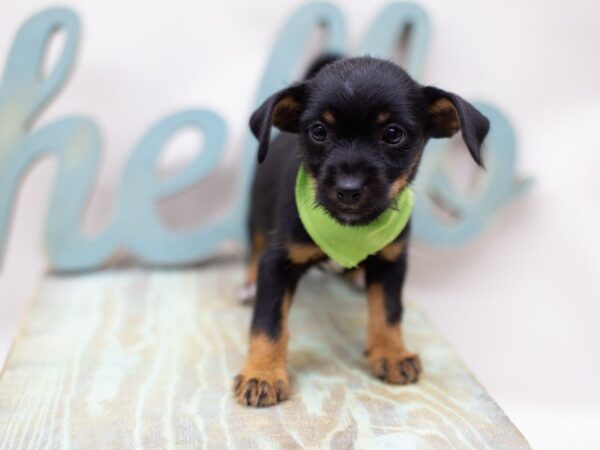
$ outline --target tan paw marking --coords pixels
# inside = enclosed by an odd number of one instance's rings
[[[384,349],[374,349],[368,352],[368,362],[371,369],[376,377],[386,382],[393,384],[403,385],[417,382],[422,369],[422,367],[419,356],[416,354],[403,351]]]
[[[272,373],[255,373],[253,374],[241,374],[235,377],[233,386],[236,399],[240,404],[248,406],[259,407],[271,406],[276,404],[289,398],[289,383],[287,374],[279,376]]]

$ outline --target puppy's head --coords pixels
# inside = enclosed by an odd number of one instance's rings
[[[339,60],[327,65],[311,78],[276,93],[265,101],[253,114],[250,120],[250,127],[259,141],[258,159],[261,163],[267,155],[272,125],[283,131],[297,133],[299,137],[303,164],[315,182],[317,200],[338,222],[349,225],[362,225],[370,222],[392,205],[395,195],[414,179],[425,144],[429,138],[451,137],[460,129],[468,150],[477,164],[482,165],[480,147],[489,129],[489,121],[470,104],[457,95],[432,87],[423,87],[410,78],[402,69],[390,62],[366,57]]]

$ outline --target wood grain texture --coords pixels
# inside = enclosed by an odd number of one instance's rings
[[[408,347],[421,354],[424,370],[420,383],[410,386],[388,386],[370,376],[363,354],[366,324],[365,298],[338,280],[313,273],[301,283],[290,317],[290,367],[292,390],[290,401],[268,409],[249,409],[236,404],[231,395],[232,379],[244,363],[251,310],[235,303],[233,291],[244,278],[242,265],[222,264],[189,271],[140,271],[108,272],[69,278],[52,277],[45,280],[28,314],[0,380],[0,449],[26,448],[380,448],[529,448],[527,442],[418,310],[408,307],[404,328]]]

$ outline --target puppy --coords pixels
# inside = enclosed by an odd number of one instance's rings
[[[344,59],[324,58],[315,65],[304,80],[272,95],[250,117],[250,128],[258,140],[258,166],[253,184],[249,224],[251,240],[251,259],[247,276],[247,286],[257,285],[247,360],[241,372],[234,380],[234,395],[241,404],[258,407],[273,405],[290,397],[289,378],[286,363],[288,337],[287,318],[296,286],[301,276],[313,265],[335,258],[348,269],[364,269],[368,306],[368,323],[366,349],[368,365],[375,376],[388,383],[401,385],[416,382],[422,369],[419,357],[406,348],[402,336],[402,289],[407,269],[407,254],[410,226],[411,191],[407,187],[415,177],[427,141],[431,138],[449,138],[459,130],[473,159],[482,167],[481,145],[489,129],[489,120],[458,95],[433,87],[420,85],[399,67],[390,62],[369,57]],[[385,216],[386,238],[373,247],[363,249],[364,230],[377,229]],[[354,231],[358,237],[353,241],[335,242],[340,234],[352,238]],[[270,142],[272,125],[283,132]],[[325,236],[322,240],[321,231],[338,230]],[[313,212],[321,215],[308,225]],[[308,207],[303,202],[302,195],[308,198]]]

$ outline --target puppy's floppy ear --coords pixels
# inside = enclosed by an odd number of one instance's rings
[[[489,130],[490,124],[488,119],[469,103],[457,95],[437,88],[428,86],[423,88],[423,92],[427,106],[428,133],[430,137],[436,138],[451,137],[460,129],[465,143],[472,157],[479,166],[483,167],[483,162],[481,156],[481,145]]]
[[[274,126],[283,131],[290,132],[297,132],[299,119],[303,109],[306,95],[306,83],[299,83],[282,90],[274,94],[265,101],[251,116],[249,123],[252,132],[259,142],[258,155],[258,162],[262,163],[266,156],[270,142],[271,126]]]

